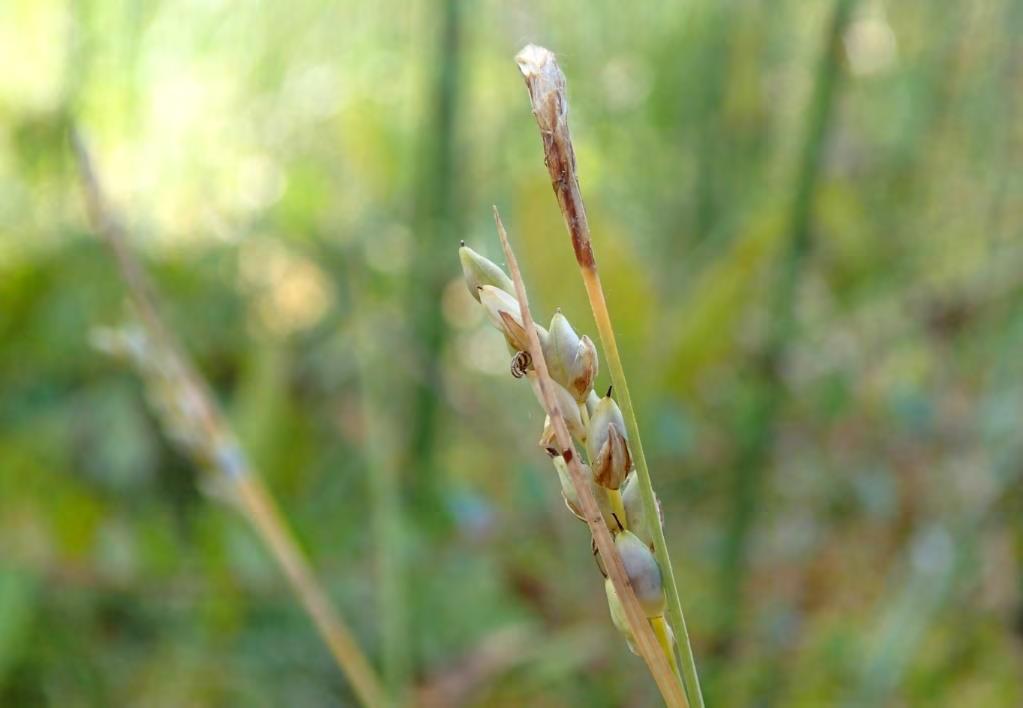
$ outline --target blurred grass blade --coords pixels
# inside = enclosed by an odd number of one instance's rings
[[[29,575],[13,568],[0,566],[0,690],[4,686],[6,674],[17,661],[23,652],[30,636],[29,630],[34,621],[37,602],[36,581]]]
[[[794,183],[793,198],[787,231],[789,236],[779,263],[770,302],[771,324],[757,362],[761,380],[753,389],[753,399],[738,438],[740,442],[730,496],[732,507],[723,549],[719,584],[720,614],[717,631],[725,648],[732,646],[741,609],[748,562],[748,549],[757,503],[766,485],[765,478],[769,455],[774,444],[778,413],[785,393],[780,374],[790,344],[796,335],[795,311],[797,294],[811,246],[810,228],[813,204],[827,131],[834,111],[836,87],[840,72],[841,42],[856,0],[837,0],[826,27]]]

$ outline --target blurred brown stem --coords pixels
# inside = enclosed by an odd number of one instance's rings
[[[189,400],[196,424],[203,432],[207,462],[219,473],[226,487],[276,561],[363,705],[373,708],[387,704],[376,673],[357,644],[351,631],[335,610],[282,516],[271,494],[255,470],[251,469],[238,447],[233,433],[202,378],[196,373],[172,334],[160,318],[143,269],[130,250],[123,228],[108,204],[88,151],[77,131],[72,128],[70,137],[92,226],[113,252],[122,278],[147,334],[161,351],[172,376]]]

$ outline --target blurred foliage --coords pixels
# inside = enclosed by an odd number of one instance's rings
[[[580,330],[594,333],[512,55],[528,40],[556,50],[570,79],[573,131],[598,257],[633,387],[709,705],[1020,705],[1023,613],[1023,440],[1023,119],[1023,5],[1017,0],[944,4],[863,0],[852,5],[828,51],[835,3],[791,0],[634,5],[606,2],[426,3],[4,0],[0,5],[0,542],[0,705],[350,705],[353,697],[259,543],[231,510],[201,495],[194,469],[164,441],[132,375],[88,346],[90,328],[125,319],[124,293],[104,248],[88,231],[65,139],[72,116],[82,127],[162,295],[167,317],[194,355],[345,615],[378,665],[396,633],[424,698],[451,684],[473,705],[653,705],[653,685],[613,632],[583,528],[566,519],[544,456],[533,444],[543,423],[530,393],[508,376],[506,355],[458,280],[457,241],[496,255],[489,205],[497,201],[517,244],[538,314],[560,306]],[[830,62],[835,77],[816,143],[812,138],[816,83]],[[803,189],[808,200],[797,268],[790,261]],[[394,473],[402,494],[393,505],[373,480]]]

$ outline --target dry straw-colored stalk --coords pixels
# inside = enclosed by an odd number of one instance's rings
[[[643,505],[647,519],[658,519],[658,523],[651,523],[655,553],[665,577],[669,616],[679,644],[682,669],[689,698],[695,708],[703,708],[703,698],[676,582],[657,509],[657,504],[642,446],[640,432],[596,264],[586,212],[579,185],[573,147],[568,125],[568,106],[565,77],[551,51],[541,47],[527,44],[515,58],[528,89],[533,113],[540,129],[546,163],[554,190],[568,230],[597,327],[601,343],[623,415],[639,478]]]
[[[220,496],[240,509],[271,553],[363,705],[372,708],[388,705],[378,677],[356,642],[353,633],[333,607],[264,482],[248,462],[237,439],[205,384],[159,315],[145,273],[129,247],[122,227],[110,208],[86,146],[76,132],[72,130],[71,141],[92,226],[111,249],[141,326],[103,332],[96,338],[100,347],[128,358],[145,380],[148,394],[168,434],[209,476],[205,483]]]
[[[669,662],[669,654],[664,651],[638,599],[602,513],[587,481],[555,391],[558,384],[552,380],[536,326],[533,321],[520,269],[495,206],[494,214],[500,238],[520,309],[521,325],[526,335],[525,341],[545,409],[553,429],[557,456],[566,464],[579,504],[582,517],[589,528],[604,568],[621,602],[637,651],[647,664],[667,706],[688,706],[683,689]]]

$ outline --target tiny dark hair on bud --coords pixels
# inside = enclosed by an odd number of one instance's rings
[[[465,247],[465,242],[464,240],[460,240],[460,245],[461,247]]]
[[[614,519],[619,528],[619,530],[624,531],[624,527],[618,517],[616,513],[612,512],[612,516]]]
[[[612,395],[613,389],[613,385],[611,385],[607,390],[606,397],[611,397]]]

